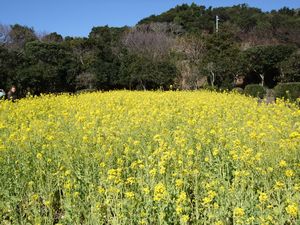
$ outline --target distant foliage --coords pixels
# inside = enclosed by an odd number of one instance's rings
[[[236,93],[243,94],[244,93],[244,89],[237,87],[235,88],[233,88],[232,91]]]
[[[251,84],[253,85],[247,85],[244,90],[244,93],[247,95],[254,97],[263,98],[266,93],[266,92],[265,88],[260,85],[256,84]]]
[[[213,33],[215,30],[215,25],[214,20],[216,15],[218,15],[220,19],[220,29],[225,30],[229,28],[234,31],[236,38],[249,42],[252,46],[270,43],[292,43],[300,46],[299,34],[300,33],[299,10],[289,8],[285,7],[277,11],[275,10],[271,11],[271,13],[265,13],[260,9],[248,6],[247,4],[241,4],[230,7],[221,7],[215,8],[192,4],[193,5],[183,4],[184,5],[177,6],[157,16],[153,15],[140,21],[139,24],[148,24],[158,22],[172,22],[182,26],[185,32],[192,33]]]
[[[275,93],[277,98],[283,98],[285,99],[294,101],[295,100],[298,98],[300,98],[300,82],[296,82],[294,83],[282,83],[278,84],[275,88]]]
[[[208,85],[216,89],[231,89],[235,87],[235,77],[244,77],[244,81],[239,87],[244,87],[248,84],[261,84],[269,88],[275,87],[278,82],[300,82],[299,50],[300,44],[300,19],[299,10],[284,8],[266,13],[259,9],[243,4],[227,7],[212,8],[193,4],[182,4],[159,15],[153,15],[140,21],[136,26],[117,28],[105,26],[101,27],[93,27],[88,37],[63,37],[55,32],[43,34],[35,32],[33,28],[16,24],[11,26],[0,24],[0,88],[8,90],[11,85],[16,85],[20,96],[24,96],[29,92],[35,95],[52,92],[76,92],[82,89],[110,90],[115,89],[147,90],[152,89],[169,89],[170,85],[177,89],[192,90],[202,88]],[[220,17],[219,32],[216,34],[215,23],[216,14]]]
[[[291,56],[280,63],[279,66],[281,70],[281,74],[280,79],[281,82],[300,82],[300,53],[294,53],[296,54],[292,54]]]

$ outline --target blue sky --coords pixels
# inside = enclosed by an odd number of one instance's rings
[[[131,26],[135,25],[138,21],[152,14],[158,14],[167,10],[179,4],[195,2],[197,4],[216,7],[221,6],[229,6],[242,3],[247,3],[251,6],[262,8],[265,11],[282,8],[283,6],[287,6],[291,8],[300,8],[300,0],[240,0],[196,0],[192,1],[188,0],[115,0],[28,0],[0,0],[1,9],[0,10],[0,23],[5,24],[13,24],[17,23],[33,27],[39,32],[52,32],[56,31],[64,36],[87,36],[93,26],[100,26],[104,25],[115,26],[122,26],[126,25]]]

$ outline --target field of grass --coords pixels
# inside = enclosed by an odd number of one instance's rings
[[[16,103],[0,102],[0,220],[2,224],[164,224],[300,224],[299,210],[300,194],[300,110],[295,106],[279,102],[271,105],[257,104],[257,100],[233,93],[216,93],[207,91],[191,92],[136,92],[119,91],[103,93],[92,93],[73,96],[65,95],[23,99]]]

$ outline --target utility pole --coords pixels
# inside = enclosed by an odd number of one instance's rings
[[[216,33],[218,33],[219,29],[219,17],[220,16],[216,15]]]

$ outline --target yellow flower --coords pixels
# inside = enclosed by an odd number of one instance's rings
[[[213,205],[214,209],[218,209],[219,208],[219,204],[215,203]]]
[[[43,158],[43,154],[41,153],[37,153],[36,158],[38,159],[42,159]]]
[[[107,193],[112,194],[116,194],[120,193],[120,189],[119,189],[115,187],[110,187],[107,191]]]
[[[177,199],[177,203],[183,203],[187,200],[187,196],[185,192],[184,191],[180,192],[180,193]]]
[[[265,193],[261,192],[259,196],[259,199],[260,203],[265,203],[268,199],[268,195]]]
[[[88,142],[88,135],[87,137],[86,135],[82,137],[82,141],[84,142]]]
[[[2,185],[0,193],[12,193],[16,196],[21,196],[19,207],[27,211],[28,217],[20,217],[20,224],[28,223],[33,224],[50,220],[48,213],[36,217],[30,212],[40,204],[51,211],[58,193],[62,195],[65,204],[61,204],[61,210],[73,214],[87,214],[86,217],[94,217],[95,221],[104,221],[108,224],[126,222],[128,213],[136,212],[136,220],[132,223],[149,224],[189,223],[226,225],[225,205],[233,199],[233,224],[279,224],[281,217],[289,222],[297,224],[299,217],[299,203],[300,185],[298,176],[300,164],[296,159],[300,148],[300,124],[299,119],[300,111],[298,106],[279,100],[272,105],[258,104],[256,99],[228,92],[222,93],[199,90],[200,91],[146,92],[114,91],[73,95],[65,94],[22,99],[15,103],[0,101],[0,168],[4,171],[1,178],[8,181],[15,176],[14,185]],[[0,210],[9,219],[13,219],[15,202],[14,198],[6,198],[7,201]],[[91,201],[91,211],[86,213],[82,207],[75,207],[82,196]],[[105,217],[105,211],[111,211],[115,208],[119,209],[114,217]],[[252,192],[261,186],[261,192]],[[139,199],[148,204],[138,204]],[[169,211],[174,207],[174,213]]]
[[[166,171],[166,168],[163,166],[161,166],[159,172],[162,176],[163,173],[164,175]]]
[[[168,193],[164,185],[165,184],[159,183],[154,187],[154,201],[160,201],[164,199],[168,196]]]
[[[294,203],[290,204],[285,208],[285,209],[288,214],[293,217],[297,217],[298,213],[298,206]]]
[[[157,169],[154,168],[150,170],[149,173],[151,176],[155,176],[157,172]]]
[[[184,183],[182,179],[177,179],[175,182],[175,186],[178,188],[184,187],[183,186]]]
[[[145,219],[141,219],[139,222],[140,225],[146,225],[147,224],[147,220]]]
[[[141,190],[145,193],[143,194],[149,194],[150,192],[149,188],[146,187]]]
[[[101,194],[105,193],[105,189],[102,187],[98,187],[98,193]]]
[[[274,184],[274,189],[279,190],[283,188],[284,187],[284,183],[280,181],[276,181],[275,186]]]
[[[51,203],[51,201],[47,200],[48,201],[44,201],[44,205],[47,207],[50,207]]]
[[[217,223],[216,221],[214,225],[223,225],[225,224],[221,221],[217,221]]]
[[[69,176],[71,174],[71,170],[66,170],[65,172],[65,176]]]
[[[64,184],[64,188],[68,190],[70,190],[72,186],[71,182],[70,181],[71,180],[66,181]]]
[[[209,197],[205,197],[202,199],[203,203],[204,204],[208,204],[212,202],[213,200],[213,199]]]
[[[182,215],[181,218],[181,222],[183,223],[187,223],[189,220],[189,216],[187,215]]]
[[[287,162],[285,160],[281,160],[279,163],[279,166],[282,167],[286,167],[287,166]]]
[[[188,151],[188,155],[191,156],[195,155],[194,154],[194,150],[193,149],[189,149]]]
[[[291,140],[292,139],[296,138],[300,138],[300,133],[295,131],[296,132],[292,132],[290,135]]]
[[[132,192],[125,192],[125,197],[129,199],[133,199],[135,196],[136,195]]]
[[[208,196],[207,196],[202,199],[203,203],[203,204],[207,204],[211,203],[214,199],[215,195],[208,194]]]
[[[208,190],[208,196],[211,198],[213,198],[217,196],[217,193],[214,191],[210,190],[209,192]]]
[[[127,177],[126,184],[130,184],[130,185],[134,184],[136,179],[133,177],[129,177],[128,179]]]
[[[246,221],[247,221],[247,223],[251,224],[255,221],[255,217],[253,216],[249,217]]]
[[[176,209],[176,212],[179,216],[183,211],[183,210],[182,206],[178,205],[177,204],[175,211]]]
[[[234,209],[234,216],[237,217],[243,217],[245,214],[245,212],[243,208],[237,207],[235,208]]]
[[[137,140],[133,142],[133,146],[134,145],[136,146],[140,144],[140,141],[137,141]]]
[[[34,201],[38,200],[39,196],[38,194],[33,194],[31,197],[32,201]]]
[[[213,154],[212,152],[213,156],[217,156],[219,153],[219,149],[215,148],[213,150]]]
[[[285,175],[288,177],[293,177],[294,175],[294,171],[290,169],[289,169],[285,171]]]

